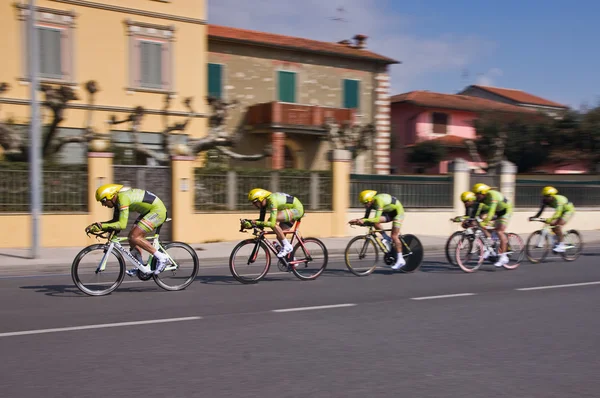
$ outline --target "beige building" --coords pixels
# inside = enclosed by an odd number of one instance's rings
[[[263,167],[320,170],[328,168],[329,143],[325,140],[324,119],[332,116],[340,122],[351,120],[360,123],[374,123],[377,129],[372,150],[357,158],[352,170],[359,173],[389,174],[390,125],[389,86],[388,66],[399,62],[366,49],[366,36],[356,35],[353,42],[324,42],[215,25],[208,25],[208,94],[230,101],[236,100],[240,103],[233,111],[228,127],[237,131],[241,139],[236,149],[245,154],[260,153],[267,144],[273,147],[273,156],[258,163]]]
[[[206,2],[202,0],[179,0],[175,2],[160,0],[107,0],[99,1],[77,0],[37,0],[36,22],[40,46],[40,75],[43,82],[65,84],[75,88],[79,100],[72,102],[61,125],[64,130],[79,129],[84,125],[85,110],[89,108],[83,85],[90,80],[96,81],[100,89],[96,96],[94,122],[97,131],[108,133],[107,119],[112,115],[122,118],[137,105],[147,109],[140,130],[152,134],[164,128],[160,115],[165,93],[172,93],[175,97],[171,109],[173,115],[186,115],[181,100],[188,96],[194,97],[194,107],[197,114],[185,133],[199,137],[206,133],[206,107],[204,97],[206,90]],[[0,82],[7,82],[11,87],[0,100],[3,120],[9,118],[19,124],[28,124],[30,115],[29,100],[27,18],[28,1],[12,2],[5,0],[0,3],[0,20],[4,33],[0,39],[0,52],[3,56],[0,72]],[[72,151],[82,147],[78,144],[68,144]],[[44,124],[50,121],[50,115],[44,112]]]

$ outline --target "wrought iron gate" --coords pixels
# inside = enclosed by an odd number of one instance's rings
[[[168,211],[167,215],[170,217],[172,199],[171,168],[167,166],[124,165],[113,165],[114,178],[114,182],[135,188],[144,189],[150,191],[159,197],[164,203]],[[172,240],[172,232],[171,223],[165,223],[161,230],[161,240]],[[132,226],[138,215],[133,214],[129,216],[128,227],[128,231]]]

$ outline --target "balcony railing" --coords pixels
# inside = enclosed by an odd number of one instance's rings
[[[355,110],[351,109],[335,108],[277,102],[256,104],[248,107],[246,115],[245,124],[249,127],[285,127],[310,128],[312,127],[321,129],[328,118],[332,118],[339,124],[349,121],[353,123]]]

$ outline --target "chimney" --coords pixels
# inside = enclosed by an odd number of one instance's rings
[[[353,38],[355,41],[355,48],[360,49],[364,49],[366,46],[365,41],[369,37],[361,34],[358,34],[353,37]]]
[[[350,40],[344,39],[346,40],[342,40],[336,43],[346,46],[350,46],[351,44]]]

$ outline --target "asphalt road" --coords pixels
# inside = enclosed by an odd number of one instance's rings
[[[589,248],[576,263],[564,263],[556,260],[534,265],[525,263],[515,271],[493,270],[491,265],[471,275],[448,267],[440,256],[428,256],[419,272],[404,274],[382,270],[362,279],[347,272],[339,258],[333,259],[328,272],[314,282],[301,282],[292,275],[278,273],[255,285],[241,285],[228,275],[228,270],[217,264],[204,264],[197,281],[183,292],[165,292],[151,281],[141,282],[131,279],[112,295],[92,298],[80,294],[66,274],[18,277],[0,276],[0,393],[2,397],[376,397],[406,396],[417,397],[598,397],[600,393],[600,319],[598,312],[600,297],[600,248]]]

